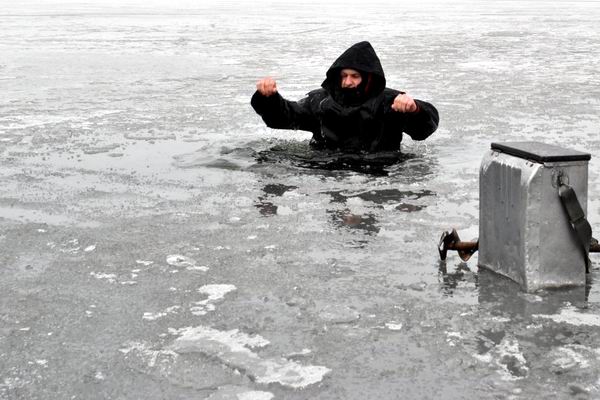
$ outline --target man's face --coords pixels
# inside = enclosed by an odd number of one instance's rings
[[[342,69],[340,73],[340,77],[341,87],[344,89],[357,88],[360,84],[362,82],[362,78],[361,74],[357,71],[353,69]]]

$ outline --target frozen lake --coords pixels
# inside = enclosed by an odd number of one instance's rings
[[[537,140],[591,153],[588,216],[597,237],[600,221],[600,1],[432,1],[406,2],[308,1],[197,2],[180,0],[143,2],[23,1],[0,0],[0,387],[0,399],[435,399],[596,399],[600,397],[600,255],[592,254],[592,279],[587,288],[525,294],[509,282],[477,268],[477,256],[463,264],[455,254],[441,264],[436,247],[441,232],[455,226],[465,240],[478,236],[478,176],[481,159],[493,141]],[[425,142],[403,141],[405,160],[381,171],[338,170],[305,164],[309,133],[268,130],[248,104],[258,78],[274,75],[283,95],[292,100],[319,86],[329,65],[347,46],[369,39],[380,58],[390,86],[435,104],[441,115],[440,129]]]

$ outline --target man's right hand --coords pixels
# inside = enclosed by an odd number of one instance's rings
[[[256,85],[257,89],[258,92],[264,96],[268,97],[276,93],[277,93],[277,89],[276,82],[273,78],[269,77],[267,77],[258,81]]]

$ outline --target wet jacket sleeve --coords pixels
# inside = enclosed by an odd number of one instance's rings
[[[404,131],[414,140],[423,140],[430,136],[437,129],[439,122],[439,115],[437,109],[430,103],[420,100],[414,99],[419,109],[416,113],[406,113],[405,118]]]
[[[405,92],[392,89],[385,88],[385,104],[386,124],[388,124],[387,130],[396,134],[406,133],[414,140],[423,140],[430,136],[438,128],[439,118],[438,112],[432,104],[421,100],[413,99],[418,107],[418,111],[413,113],[404,113],[393,111],[391,107],[396,96]]]
[[[268,127],[276,129],[287,129],[313,131],[319,124],[317,119],[311,110],[308,97],[296,102],[284,99],[278,92],[270,96],[264,96],[257,91],[252,97],[251,104],[254,109],[262,118]]]

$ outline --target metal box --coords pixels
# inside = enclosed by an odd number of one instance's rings
[[[587,216],[588,168],[589,154],[537,142],[510,142],[506,143],[492,143],[490,151],[484,156],[480,169],[480,205],[479,248],[478,265],[505,276],[519,283],[524,290],[530,292],[546,288],[586,285],[585,260],[583,252],[558,195],[558,177],[574,189],[584,211]]]

